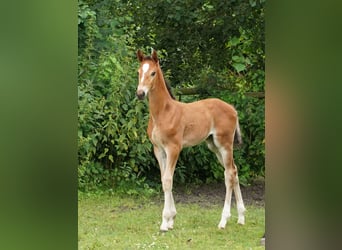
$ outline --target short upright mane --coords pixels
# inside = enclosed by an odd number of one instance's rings
[[[170,84],[165,80],[166,87],[170,96],[171,96],[171,98],[175,100],[176,99],[172,92],[172,90]]]
[[[154,61],[153,60],[151,56],[144,56],[143,60],[145,61],[146,60]]]

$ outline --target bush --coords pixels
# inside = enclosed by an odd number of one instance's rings
[[[78,134],[79,154],[79,188],[83,190],[101,187],[124,187],[123,183],[139,184],[143,179],[144,173],[149,170],[151,166],[155,166],[155,159],[151,157],[152,147],[148,140],[146,132],[147,120],[147,106],[142,102],[137,101],[135,96],[136,80],[136,69],[132,59],[133,52],[122,46],[122,51],[106,52],[102,51],[96,63],[92,60],[80,62],[79,68],[81,73],[79,80],[79,112],[78,116],[79,124]]]

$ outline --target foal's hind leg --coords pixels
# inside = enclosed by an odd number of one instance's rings
[[[227,221],[231,216],[230,210],[231,206],[232,186],[230,183],[230,169],[228,168],[231,157],[228,153],[226,149],[223,147],[219,145],[221,144],[217,141],[217,137],[215,141],[213,137],[209,137],[206,141],[209,149],[216,154],[217,157],[222,166],[224,166],[225,170],[224,173],[225,179],[226,193],[223,211],[222,213],[221,220],[218,226],[218,227],[222,229],[225,228],[226,223]]]
[[[242,225],[246,224],[245,223],[245,220],[244,213],[246,209],[245,208],[240,188],[236,165],[234,163],[234,159],[233,162],[233,166],[236,171],[234,185],[234,192],[236,200],[238,215],[238,223]]]
[[[231,201],[232,191],[234,190],[235,195],[237,204],[238,214],[238,224],[244,224],[245,222],[244,214],[245,210],[239,185],[239,182],[237,173],[237,169],[234,163],[233,158],[233,149],[232,144],[227,144],[224,146],[220,145],[216,137],[216,141],[213,141],[216,148],[211,148],[211,150],[215,152],[218,158],[224,167],[225,169],[224,174],[225,178],[226,194],[224,205],[220,222],[218,226],[220,228],[225,228],[227,221],[231,215],[230,211],[231,207]],[[210,149],[209,143],[208,144]]]
[[[215,145],[213,139],[213,137],[211,136],[207,138],[206,142],[209,149],[213,152],[214,152],[218,159],[221,165],[224,166],[223,160],[221,155],[218,149]]]
[[[231,158],[230,156],[226,156],[227,161],[231,163],[229,165],[225,165],[225,170],[224,174],[225,174],[226,195],[225,202],[222,214],[221,220],[219,224],[219,228],[225,228],[226,223],[229,218],[230,218],[231,214],[230,215],[231,199],[232,192],[234,189],[234,192],[236,200],[238,215],[238,224],[242,224],[241,225],[245,224],[245,219],[244,215],[245,209],[239,184],[237,169],[232,158],[232,151],[231,154]],[[225,158],[224,153],[223,153],[222,157]]]

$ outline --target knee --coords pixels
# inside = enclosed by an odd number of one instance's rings
[[[162,180],[162,184],[163,190],[164,192],[169,191],[172,189],[172,179],[168,177],[163,177]]]
[[[231,174],[230,179],[230,180],[232,184],[233,185],[237,184],[239,182],[238,179],[237,172],[235,171]]]
[[[235,169],[229,169],[231,170],[227,170],[224,172],[226,181],[228,181],[231,186],[234,186],[238,181],[237,170]]]
[[[236,168],[232,168],[230,169],[226,169],[224,172],[225,177],[227,178],[232,177],[236,177],[237,175],[237,170]]]

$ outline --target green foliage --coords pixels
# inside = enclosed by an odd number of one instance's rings
[[[80,0],[78,14],[79,52],[79,82],[78,86],[79,100],[78,128],[79,162],[79,190],[87,191],[99,188],[133,194],[160,186],[160,173],[146,133],[148,111],[146,103],[137,101],[135,94],[137,82],[136,72],[138,65],[134,54],[137,48],[143,49],[147,52],[152,46],[158,50],[162,67],[167,78],[173,87],[196,87],[199,91],[197,95],[182,97],[182,101],[188,102],[208,97],[218,97],[234,105],[238,111],[244,144],[235,150],[235,162],[239,169],[241,183],[246,184],[255,176],[264,174],[264,100],[248,96],[247,92],[264,92],[264,1],[233,1],[223,2],[218,0],[210,1],[164,1]],[[215,155],[203,144],[196,147],[184,149],[180,155],[175,174],[175,181],[182,183],[197,183],[223,181],[223,169],[219,164]]]
[[[228,1],[214,0],[209,2],[205,1],[192,0],[188,1],[156,1],[152,2],[143,0],[129,6],[129,11],[133,13],[135,22],[134,29],[135,45],[138,47],[144,47],[148,44],[159,50],[163,49],[167,51],[167,58],[163,63],[164,68],[171,69],[171,83],[175,86],[185,83],[197,83],[194,81],[202,68],[210,65],[216,71],[220,71],[227,67],[228,60],[231,60],[231,50],[225,46],[232,38],[240,36],[240,31],[243,30],[250,34],[250,47],[254,49],[253,56],[257,50],[263,51],[264,37],[263,1]],[[262,57],[256,57],[258,65],[263,65],[264,62]],[[242,68],[241,63],[238,67]]]
[[[261,175],[264,176],[265,170],[265,134],[264,130],[265,126],[264,103],[264,99],[260,100],[253,97],[242,97],[236,96],[236,107],[239,112],[239,118],[242,135],[243,144],[234,150],[234,158],[239,170],[240,182],[243,184],[248,184],[250,180],[257,176]]]
[[[214,182],[223,179],[223,167],[219,163],[215,156],[207,147],[205,143],[203,143],[195,147],[187,148],[183,149],[178,160],[174,180],[176,183],[187,184],[189,183],[198,184]]]
[[[102,187],[120,187],[124,188],[131,187],[128,191],[132,192],[136,186],[144,186],[144,174],[151,166],[155,166],[155,161],[151,154],[151,145],[148,141],[145,129],[147,125],[147,106],[135,98],[136,64],[131,56],[135,53],[122,44],[120,48],[110,52],[101,51],[97,59],[89,59],[82,57],[79,63],[79,84],[78,88],[79,98],[79,113],[78,117],[79,123],[78,135],[79,155],[79,189],[86,190]],[[113,39],[111,36],[108,43]]]

